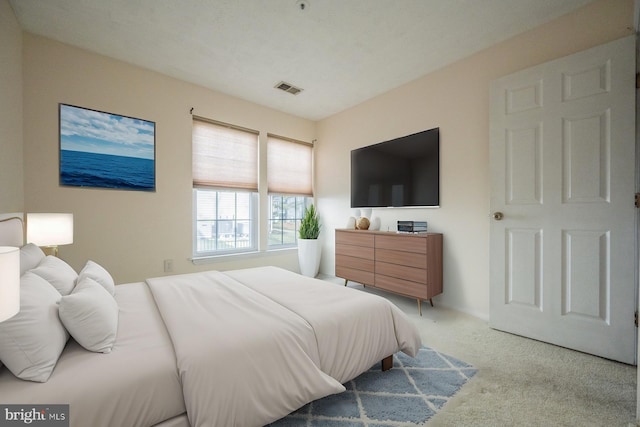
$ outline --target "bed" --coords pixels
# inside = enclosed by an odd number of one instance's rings
[[[23,271],[21,286],[21,313],[0,325],[0,359],[8,366],[0,367],[0,404],[69,404],[70,426],[262,426],[282,417],[313,400],[344,391],[343,384],[383,359],[388,368],[393,353],[402,351],[413,357],[421,345],[418,333],[401,311],[385,299],[296,274],[276,267],[262,267],[221,272],[213,271],[151,278],[141,282],[108,287],[108,273],[92,260],[76,275],[73,286],[61,285],[50,268],[43,273],[42,265],[48,263],[59,266],[62,261],[39,256],[38,264]],[[44,276],[60,295],[54,305],[49,301],[49,316],[58,315],[65,327],[68,301],[86,301],[78,297],[99,296],[109,303],[103,307],[115,307],[117,321],[112,334],[103,334],[87,345],[86,333],[72,324],[47,335],[64,337],[60,352],[44,380],[40,372],[31,380],[18,378],[30,369],[19,370],[23,360],[12,360],[5,347],[14,319],[29,314],[30,286],[37,282],[40,290],[45,287],[39,274]],[[0,245],[15,245],[16,227],[22,227],[21,221],[0,221]],[[25,245],[20,252],[37,253],[31,245]],[[110,321],[101,321],[95,328],[100,329]]]

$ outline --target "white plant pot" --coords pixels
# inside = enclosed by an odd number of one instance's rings
[[[321,249],[320,240],[316,239],[298,239],[298,255],[300,271],[303,276],[314,277],[318,274],[321,256]]]

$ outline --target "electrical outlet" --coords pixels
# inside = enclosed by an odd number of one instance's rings
[[[164,262],[164,272],[170,273],[168,272],[173,272],[173,260],[171,259],[165,259]]]

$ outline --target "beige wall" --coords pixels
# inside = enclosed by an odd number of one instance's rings
[[[489,84],[495,78],[631,34],[633,23],[633,0],[602,0],[548,24],[523,34],[318,123],[317,176],[318,206],[324,221],[325,235],[321,271],[330,274],[334,272],[334,238],[330,231],[344,226],[351,213],[349,206],[349,153],[351,149],[440,126],[441,144],[441,209],[376,209],[373,214],[382,219],[382,229],[395,230],[396,220],[428,220],[430,230],[444,233],[444,292],[434,303],[450,306],[486,319],[489,313],[489,216],[490,212],[489,159]]]
[[[0,212],[22,212],[24,206],[22,129],[23,119],[22,104],[22,32],[8,0],[0,0],[0,184]]]
[[[180,273],[206,269],[225,269],[264,264],[273,264],[297,270],[296,251],[278,252],[270,256],[237,258],[233,261],[194,266],[188,259],[192,253],[191,120],[190,109],[194,107],[194,114],[254,129],[311,142],[315,135],[315,123],[247,102],[44,38],[24,33],[24,103],[25,209],[30,212],[72,212],[75,216],[74,244],[60,247],[60,256],[79,270],[89,258],[105,266],[119,283],[134,281],[163,274],[163,259],[174,259],[174,272]],[[60,187],[58,165],[58,102],[145,119],[156,122],[156,193],[97,189]]]
[[[4,194],[0,192],[0,211],[17,210],[74,212],[76,230],[74,244],[60,248],[60,254],[78,270],[89,257],[109,268],[119,283],[163,274],[163,259],[174,259],[174,271],[180,273],[213,268],[222,269],[271,264],[297,270],[296,253],[291,251],[195,266],[188,259],[191,254],[191,106],[196,114],[255,129],[309,141],[317,137],[316,187],[318,206],[323,222],[323,273],[334,273],[333,229],[344,226],[351,213],[349,206],[349,150],[436,126],[441,128],[441,209],[385,209],[374,212],[382,218],[383,229],[394,229],[397,219],[428,219],[431,229],[445,234],[445,292],[435,302],[488,318],[489,160],[488,125],[488,82],[500,76],[631,34],[633,0],[600,0],[587,7],[320,122],[311,122],[30,34],[20,35],[11,12],[10,27],[0,25],[1,37],[8,33],[14,63],[20,64],[18,51],[23,44],[22,68],[24,115],[14,114],[20,95],[10,102],[0,98],[0,120],[5,120],[5,112],[13,113],[10,124],[20,123],[24,116],[24,204],[21,191],[11,189],[10,205],[4,206]],[[58,182],[58,106],[60,102],[156,121],[157,192],[151,193],[59,187]],[[2,60],[0,84],[16,91],[20,77],[19,65],[6,67]],[[20,145],[14,143],[12,161],[0,160],[0,167],[21,168]],[[8,7],[6,0],[0,0],[3,21]],[[21,134],[19,125],[12,133],[19,142]],[[0,52],[7,50],[3,42]]]

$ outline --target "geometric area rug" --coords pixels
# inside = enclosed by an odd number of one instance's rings
[[[328,396],[310,403],[269,426],[278,427],[406,427],[421,426],[437,413],[448,401],[477,371],[471,365],[427,347],[422,347],[415,359],[400,352],[394,355],[394,368],[382,373],[379,362],[370,369],[345,385],[347,390],[342,393]]]

